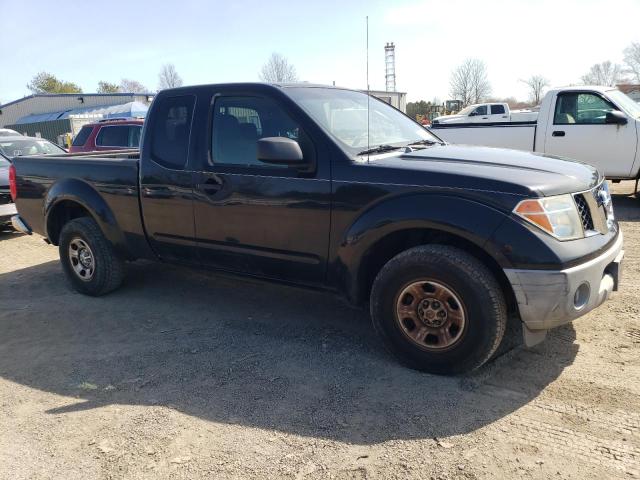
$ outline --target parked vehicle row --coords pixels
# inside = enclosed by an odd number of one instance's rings
[[[9,179],[9,158],[18,156],[50,154],[58,154],[65,153],[64,150],[47,140],[33,137],[27,137],[17,134],[11,136],[2,134],[0,137],[0,228],[11,222],[11,217],[17,213],[15,206],[10,196]]]
[[[537,122],[529,125],[514,123],[488,126],[472,124],[458,125],[434,124],[431,131],[448,142],[459,144],[480,145],[529,151],[575,159],[595,167],[610,180],[637,179],[640,173],[640,105],[615,88],[603,87],[571,87],[550,90],[543,99]]]
[[[163,90],[155,97],[146,121],[141,150],[84,157],[63,155],[16,157],[10,169],[12,195],[19,210],[12,223],[22,232],[39,234],[58,247],[63,270],[76,290],[89,295],[103,295],[121,286],[126,260],[152,259],[214,269],[330,291],[344,296],[355,305],[369,305],[374,327],[388,349],[409,366],[434,373],[461,373],[478,367],[490,359],[502,341],[509,313],[520,317],[528,346],[543,340],[547,330],[578,318],[603,303],[617,287],[624,246],[604,178],[592,167],[576,162],[509,150],[448,145],[387,104],[358,91],[308,85],[227,84]]]

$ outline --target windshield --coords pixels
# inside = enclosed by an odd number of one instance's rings
[[[634,118],[640,118],[640,104],[636,102],[624,93],[618,90],[613,90],[606,92],[612,100],[628,114]]]
[[[459,110],[458,115],[468,115],[475,107],[475,105],[471,105],[464,108],[460,111]]]
[[[386,103],[361,92],[328,88],[290,87],[285,91],[350,154],[355,155],[364,150],[384,145],[401,147],[416,142],[428,141],[440,143],[439,139],[406,116]],[[367,107],[369,111],[369,120],[367,123]]]
[[[65,151],[59,147],[44,139],[22,137],[24,138],[0,138],[0,151],[8,157],[24,156],[42,154],[48,154],[65,153]]]

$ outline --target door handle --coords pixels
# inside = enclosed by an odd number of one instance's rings
[[[565,132],[563,131],[553,131],[552,136],[557,137],[563,137],[565,136]]]
[[[482,119],[488,119],[488,117],[482,117]]]

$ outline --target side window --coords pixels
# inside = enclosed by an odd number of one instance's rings
[[[113,147],[126,147],[128,144],[128,126],[102,126],[96,138],[96,146]]]
[[[74,146],[83,146],[86,142],[90,135],[94,127],[90,126],[84,126],[76,136],[73,141],[72,144]]]
[[[474,114],[477,115],[487,115],[487,112],[488,110],[486,105],[483,105],[478,107],[474,110]]]
[[[151,128],[151,156],[154,161],[163,166],[174,169],[183,169],[187,161],[191,123],[195,102],[195,97],[191,95],[167,97],[160,100],[153,110],[154,119]]]
[[[607,113],[616,109],[613,105],[596,94],[588,93],[577,93],[566,93],[558,95],[554,115],[554,124],[564,125],[571,124],[604,124],[605,122]]]
[[[498,114],[505,114],[505,109],[503,105],[492,105],[491,108],[491,112],[493,115]]]
[[[296,122],[275,102],[269,99],[260,97],[223,97],[216,98],[214,106],[211,143],[212,160],[214,165],[227,165],[248,166],[281,169],[286,169],[287,165],[269,165],[259,161],[257,157],[257,143],[260,138],[269,137],[284,137],[296,140],[299,144],[306,159],[313,154],[313,147],[309,139]]]
[[[130,125],[129,128],[128,142],[127,146],[134,148],[139,148],[140,144],[141,134],[141,130],[142,130],[141,126],[135,125]]]

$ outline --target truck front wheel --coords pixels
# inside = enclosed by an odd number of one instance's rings
[[[457,374],[474,370],[486,362],[497,349],[503,337],[507,321],[507,311],[504,295],[498,283],[488,268],[474,257],[457,248],[441,245],[426,245],[409,249],[392,258],[380,271],[373,284],[370,307],[373,324],[388,350],[409,367],[434,374]]]
[[[123,261],[116,254],[112,246],[105,237],[95,221],[89,217],[83,217],[74,219],[65,224],[60,234],[59,249],[60,259],[64,270],[73,287],[81,293],[94,296],[100,296],[118,288],[122,282],[124,271]]]

